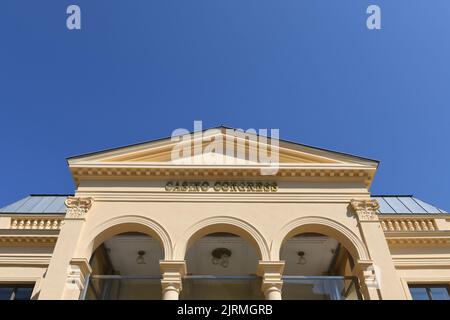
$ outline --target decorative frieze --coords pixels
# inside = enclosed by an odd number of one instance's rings
[[[14,235],[7,235],[3,236],[0,236],[0,247],[3,246],[54,246],[57,240],[57,236],[46,236],[28,235],[24,236]]]
[[[443,246],[447,247],[450,243],[450,237],[441,236],[443,237],[394,237],[386,239],[389,245],[394,246],[418,246],[416,245],[425,246]]]
[[[91,178],[94,177],[102,177],[106,178],[117,177],[126,177],[136,179],[148,179],[148,177],[177,177],[181,176],[190,177],[197,177],[201,176],[206,177],[227,179],[227,177],[239,178],[252,177],[261,177],[260,168],[244,167],[223,168],[197,167],[191,167],[187,166],[174,168],[173,166],[161,167],[118,167],[113,164],[109,165],[104,164],[104,167],[90,168],[74,165],[70,167],[76,183],[85,177]],[[309,168],[294,166],[286,166],[280,165],[279,169],[274,176],[293,179],[303,178],[322,178],[326,177],[364,180],[366,185],[370,185],[373,178],[373,170],[369,170],[358,168],[332,168],[328,169],[318,168]]]
[[[90,198],[74,197],[68,197],[65,202],[66,208],[67,206],[66,214],[66,218],[73,219],[83,219],[88,210],[92,207],[93,199],[89,197]]]
[[[379,205],[377,201],[373,199],[370,199],[366,200],[351,200],[351,206],[357,215],[359,220],[362,221],[376,221],[378,217],[377,214],[378,208],[379,210]]]

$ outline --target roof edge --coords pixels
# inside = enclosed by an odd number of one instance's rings
[[[414,195],[412,194],[375,194],[371,195],[371,197],[414,197]]]
[[[41,193],[43,194],[37,193],[36,194],[32,193],[34,194],[29,194],[29,196],[33,196],[48,197],[63,197],[74,196],[74,194],[57,194],[45,193]]]
[[[67,157],[65,162],[70,162],[68,161],[84,157],[97,155],[105,152],[109,152],[114,151],[125,148],[139,146],[150,143],[155,142],[166,140],[171,138],[171,136],[168,136],[160,138],[134,143],[111,148],[102,149],[97,151],[84,153],[82,154]],[[377,164],[376,168],[379,168],[380,160],[373,159],[338,151],[314,146],[300,143],[285,139],[278,139],[281,141],[292,144],[305,147],[322,151],[329,152],[362,160],[373,162]],[[219,126],[211,127],[200,130],[203,132],[213,129],[228,129],[237,130],[240,128],[235,128],[222,125]],[[189,135],[194,133],[197,131],[189,131]],[[269,141],[272,138],[268,137]]]

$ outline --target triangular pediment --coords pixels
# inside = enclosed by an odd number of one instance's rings
[[[139,151],[106,157],[98,160],[101,162],[126,162],[149,163],[194,163],[215,164],[219,162],[230,163],[234,162],[242,164],[257,164],[263,162],[260,156],[260,151],[264,155],[270,156],[278,154],[279,163],[341,163],[339,160],[300,151],[292,150],[286,148],[273,146],[268,143],[262,142],[253,143],[239,139],[221,134],[209,137],[206,141],[195,141],[171,143],[162,148],[155,148],[149,147]]]
[[[140,166],[151,165],[175,165],[179,164],[208,165],[256,165],[276,160],[282,165],[331,167],[352,166],[370,167],[374,168],[378,165],[376,161],[336,152],[312,147],[281,140],[276,143],[269,138],[255,134],[237,135],[227,128],[216,128],[199,132],[186,134],[173,137],[125,147],[69,158],[69,165],[94,164],[100,165],[105,164],[128,164]]]

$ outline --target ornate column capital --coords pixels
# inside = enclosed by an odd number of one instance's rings
[[[163,300],[174,300],[178,299],[178,296],[182,289],[182,280],[183,276],[187,273],[186,261],[182,260],[178,261],[179,260],[160,260],[160,268],[162,275],[161,286],[162,284]]]
[[[83,219],[85,218],[85,214],[88,212],[91,207],[93,202],[93,198],[89,197],[84,198],[80,197],[74,197],[70,196],[65,200],[65,204],[67,208],[65,218],[68,219]]]
[[[361,221],[378,221],[377,210],[379,209],[379,205],[377,201],[378,200],[372,199],[368,200],[351,200],[350,204],[352,208],[355,212],[360,222]]]

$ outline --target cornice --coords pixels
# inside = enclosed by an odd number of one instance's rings
[[[13,265],[18,266],[16,265],[35,266],[45,266],[49,265],[51,258],[52,254],[47,254],[49,255],[0,255],[0,265]]]
[[[244,192],[228,193],[202,192],[197,193],[191,192],[135,192],[131,193],[121,192],[83,192],[79,191],[78,194],[84,196],[94,196],[96,202],[112,202],[116,201],[127,202],[215,202],[239,202],[272,203],[333,203],[348,204],[349,199],[367,197],[367,195],[354,193],[348,194],[313,194],[309,193],[303,194],[282,192],[270,193],[248,193]]]
[[[447,258],[445,257],[397,257],[393,256],[393,261],[397,269],[413,269],[422,268],[426,269],[433,268],[446,268],[444,269],[450,268],[450,257]]]
[[[53,236],[45,235],[40,236],[36,235],[0,235],[0,247],[22,246],[55,246],[58,236],[57,234]]]
[[[417,232],[403,233],[385,234],[387,242],[391,246],[411,247],[418,246],[434,246],[432,247],[442,246],[446,247],[450,246],[450,232],[446,231],[439,231],[437,232]]]
[[[74,165],[70,167],[74,179],[77,185],[82,180],[122,179],[126,180],[143,179],[191,178],[196,179],[201,177],[214,179],[219,178],[228,178],[253,179],[257,178],[268,179],[285,179],[298,181],[304,179],[336,179],[340,181],[343,179],[349,179],[353,181],[360,181],[364,182],[366,186],[370,186],[376,169],[357,166],[339,166],[335,165],[311,166],[304,165],[300,166],[280,166],[276,174],[272,175],[261,175],[261,168],[267,169],[271,166],[181,166],[177,165],[157,166],[137,164],[128,165],[106,164],[93,164],[88,166]]]
[[[379,215],[380,220],[381,219],[449,219],[450,221],[450,214],[446,213],[440,213],[433,214],[429,213],[417,214],[410,213],[412,214],[386,214],[384,213]]]

